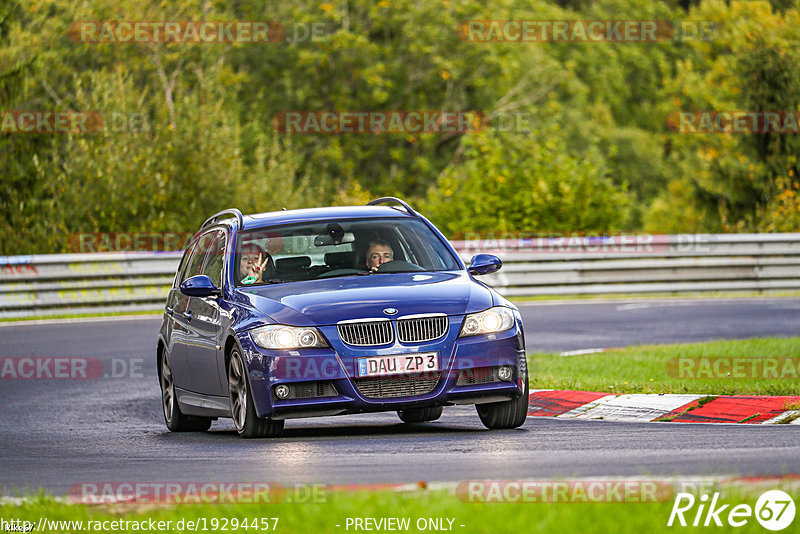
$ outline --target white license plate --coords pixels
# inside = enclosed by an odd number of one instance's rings
[[[357,359],[357,376],[361,377],[368,376],[381,376],[432,371],[439,371],[437,352],[428,352],[426,353],[421,353],[361,358]]]

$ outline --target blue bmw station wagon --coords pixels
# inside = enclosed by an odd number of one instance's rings
[[[207,219],[191,241],[179,265],[167,302],[158,338],[157,357],[165,422],[170,431],[206,431],[218,417],[231,417],[240,436],[250,438],[280,435],[286,419],[395,410],[403,422],[418,423],[439,419],[445,406],[474,403],[481,422],[490,429],[521,427],[527,417],[528,381],[522,320],[516,307],[476,277],[499,270],[501,262],[497,257],[478,253],[467,267],[450,244],[428,220],[398,198],[382,198],[363,206],[291,210],[244,216],[236,209],[225,210]]]

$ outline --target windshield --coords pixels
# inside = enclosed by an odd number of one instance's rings
[[[270,227],[240,233],[238,237],[235,276],[237,286],[279,283],[335,277],[422,271],[446,271],[460,269],[457,261],[441,241],[422,220],[408,218],[338,220]]]

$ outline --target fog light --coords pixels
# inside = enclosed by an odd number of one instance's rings
[[[502,366],[498,368],[498,378],[503,381],[510,381],[512,378],[512,368],[509,366]]]
[[[288,397],[290,393],[290,390],[288,386],[284,385],[279,385],[274,388],[275,395],[280,399],[284,399]]]

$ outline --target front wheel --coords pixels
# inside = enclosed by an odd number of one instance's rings
[[[527,416],[529,397],[529,390],[527,369],[522,369],[521,372],[523,383],[523,394],[519,397],[506,401],[476,405],[477,412],[482,423],[489,429],[507,429],[516,428],[524,424]]]
[[[254,404],[246,375],[244,362],[238,349],[234,348],[231,353],[228,369],[229,395],[232,417],[238,434],[244,438],[258,438],[278,436],[282,432],[284,425],[284,421],[261,418],[256,415]]]
[[[201,432],[209,429],[212,422],[211,418],[191,416],[184,415],[180,410],[175,394],[175,389],[174,382],[169,362],[168,354],[165,349],[161,357],[159,376],[162,394],[162,406],[166,425],[169,430],[175,432]]]
[[[440,406],[438,407],[416,408],[401,410],[397,412],[401,420],[406,423],[417,423],[433,421],[441,417],[444,408]]]

